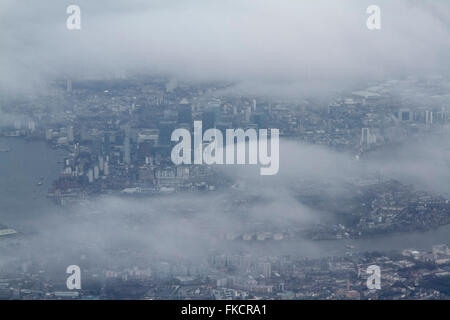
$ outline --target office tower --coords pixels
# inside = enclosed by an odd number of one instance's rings
[[[35,122],[31,120],[29,121],[28,122],[28,129],[32,132],[34,132],[36,127],[35,124]]]
[[[69,78],[66,82],[66,91],[68,92],[72,92],[72,82]]]
[[[360,143],[361,148],[368,149],[372,144],[376,143],[376,136],[371,134],[369,128],[362,128],[361,138]]]
[[[103,151],[106,156],[110,155],[110,148],[111,150],[110,143],[111,140],[110,133],[106,132],[104,133],[103,142]]]
[[[401,121],[411,121],[413,120],[412,111],[409,109],[400,109],[398,113],[398,119]]]
[[[433,122],[433,115],[432,111],[426,110],[425,113],[425,123],[428,124],[432,124]]]
[[[263,263],[263,273],[264,277],[269,278],[271,277],[271,263],[267,262]]]
[[[447,119],[447,107],[442,107],[441,110],[441,118],[443,122],[444,120],[444,123]]]
[[[98,156],[102,154],[103,153],[102,148],[102,141],[101,137],[95,136],[93,140],[92,141],[92,151],[94,156]]]
[[[96,181],[99,177],[99,168],[100,167],[96,166],[94,168],[94,178]]]
[[[246,107],[244,113],[245,121],[248,122],[250,121],[251,112],[251,108],[250,107]]]
[[[131,152],[130,139],[127,132],[125,137],[124,144],[124,163],[126,164],[130,164],[131,162]]]
[[[74,146],[74,151],[75,157],[79,157],[78,156],[80,153],[80,147],[79,143],[76,143]]]
[[[104,160],[102,156],[100,156],[99,159],[99,168],[102,172],[104,169]]]
[[[67,130],[67,137],[69,142],[73,142],[74,140],[74,130],[73,126],[69,126]]]
[[[109,175],[109,164],[107,160],[104,164],[104,175],[107,176]]]
[[[87,173],[89,183],[93,183],[94,179],[94,174],[93,169],[89,169],[88,174]]]
[[[215,124],[219,123],[221,120],[221,108],[219,104],[218,106],[217,106],[213,108],[214,114]]]
[[[52,129],[46,129],[46,134],[45,132],[46,140],[50,140],[52,139],[52,135],[53,133]]]

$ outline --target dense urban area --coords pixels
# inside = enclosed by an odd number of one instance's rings
[[[191,84],[162,77],[102,80],[67,80],[55,82],[51,94],[0,101],[1,113],[11,115],[11,122],[1,128],[1,136],[19,139],[47,141],[48,145],[62,152],[58,177],[51,185],[46,196],[57,206],[69,212],[80,205],[88,208],[99,199],[114,197],[130,200],[155,199],[186,195],[197,197],[227,194],[213,211],[217,213],[240,215],[247,227],[210,235],[235,245],[268,242],[298,241],[304,238],[315,241],[365,238],[384,234],[432,230],[450,223],[450,205],[448,196],[419,188],[381,173],[348,179],[339,187],[345,190],[346,197],[328,197],[326,191],[334,185],[325,179],[291,181],[290,190],[301,204],[333,217],[306,225],[271,225],[245,216],[254,204],[264,202],[264,195],[240,190],[236,180],[215,166],[199,164],[175,165],[171,162],[172,132],[179,127],[193,131],[193,121],[202,121],[203,129],[280,129],[280,139],[301,145],[318,145],[352,157],[354,162],[362,162],[374,152],[431,137],[446,137],[450,118],[450,80],[441,76],[414,77],[369,84],[352,92],[342,93],[331,101],[324,99],[281,99],[233,94],[228,83]],[[32,256],[12,258],[0,266],[0,299],[390,299],[450,299],[450,250],[446,244],[437,243],[427,250],[407,249],[402,251],[362,252],[350,245],[345,255],[316,258],[298,257],[294,254],[253,254],[251,250],[229,253],[208,251],[200,258],[170,258],[148,254],[132,248],[112,250],[108,253],[116,265],[99,262],[82,248],[74,249],[82,272],[82,289],[70,291],[66,286],[66,261],[55,252],[53,259]],[[18,250],[34,237],[4,225],[0,231],[1,251],[8,252]],[[368,289],[366,282],[369,275],[366,271],[370,265],[380,266],[381,274],[381,289]],[[190,204],[181,209],[189,219]],[[1,146],[1,152],[9,152],[9,146]]]

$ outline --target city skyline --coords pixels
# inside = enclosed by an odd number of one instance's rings
[[[401,300],[450,299],[450,67],[450,11],[446,1],[287,1],[203,1],[72,1],[34,3],[5,0],[0,8],[0,87],[0,300],[102,299],[191,300]],[[218,316],[219,312],[256,312],[254,307],[213,309],[187,303],[179,314]]]

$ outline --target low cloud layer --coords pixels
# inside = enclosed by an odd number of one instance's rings
[[[355,178],[373,177],[380,173],[387,177],[414,184],[417,189],[423,189],[446,195],[450,190],[448,171],[450,151],[445,134],[397,149],[384,151],[356,161],[353,155],[334,152],[327,148],[282,140],[280,148],[280,172],[274,176],[260,176],[256,166],[224,166],[217,168],[234,182],[230,189],[204,194],[189,193],[142,199],[105,196],[99,198],[89,205],[77,205],[72,208],[37,208],[32,212],[16,212],[4,216],[2,222],[26,233],[26,245],[0,251],[3,263],[19,257],[32,258],[48,262],[59,259],[72,263],[84,255],[96,264],[135,264],[127,257],[143,255],[147,257],[157,256],[163,259],[199,259],[203,262],[210,253],[245,253],[271,255],[287,254],[312,257],[334,254],[346,249],[344,245],[331,242],[316,242],[305,239],[293,241],[226,241],[226,235],[283,230],[290,228],[307,228],[319,222],[334,222],[333,212],[323,212],[306,205],[298,196],[298,188],[315,189],[325,199],[336,199],[349,196],[346,192],[347,182]],[[401,236],[397,244],[389,242],[391,237],[358,241],[363,248],[382,249],[403,245],[405,241]],[[419,236],[412,234],[404,236],[410,240],[426,238],[428,242],[433,244],[433,235]],[[249,199],[237,206],[233,208],[233,202]],[[27,163],[17,163],[17,171]]]
[[[34,1],[3,0],[0,6],[0,87],[11,92],[42,88],[46,81],[56,78],[98,77],[102,78],[143,73],[161,73],[174,75],[189,80],[208,79],[255,83],[281,84],[298,83],[297,87],[316,81],[329,89],[345,81],[404,75],[414,73],[426,73],[445,72],[449,71],[448,54],[450,47],[449,9],[446,1],[376,1],[381,8],[382,30],[370,31],[366,28],[366,8],[374,1],[309,1],[273,0],[175,1],[88,1],[40,1],[38,6]],[[78,31],[66,30],[66,7],[75,3],[81,7],[82,29]]]
[[[449,25],[450,11],[446,1],[377,1],[382,11],[382,30],[370,32],[366,27],[366,8],[373,1],[289,1],[285,0],[163,1],[57,1],[25,1],[3,0],[0,6],[0,90],[12,94],[42,90],[48,81],[58,78],[104,78],[140,74],[163,73],[189,80],[223,80],[241,83],[238,87],[248,92],[301,93],[308,89],[333,91],[350,82],[418,73],[449,72],[450,32]],[[281,229],[292,225],[307,226],[328,215],[312,209],[298,200],[291,186],[302,181],[331,181],[333,187],[327,190],[329,197],[340,196],[342,182],[347,179],[381,172],[389,177],[402,179],[406,177],[418,187],[444,193],[450,192],[448,175],[449,155],[440,138],[400,148],[392,153],[357,162],[351,154],[340,154],[321,147],[283,142],[280,151],[280,173],[272,177],[261,177],[257,170],[233,167],[220,169],[237,181],[232,190],[210,196],[185,195],[141,200],[107,197],[98,201],[93,208],[75,208],[71,214],[61,213],[30,217],[26,224],[39,231],[26,249],[33,255],[45,255],[57,252],[90,251],[99,259],[108,258],[112,248],[143,248],[149,252],[179,257],[202,255],[218,248],[243,249],[218,240],[220,234],[261,231],[265,228],[244,221],[261,222]],[[82,31],[68,31],[65,27],[66,9],[69,4],[79,4],[82,11]],[[244,193],[257,199],[245,212],[223,212],[224,204]],[[310,253],[320,251],[306,239],[301,245]],[[4,222],[12,227],[21,226],[11,219]],[[0,119],[0,126],[14,119]],[[280,248],[275,246],[274,253],[278,253]]]

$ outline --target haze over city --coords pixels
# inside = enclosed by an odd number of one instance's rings
[[[3,0],[0,6],[0,274],[0,299],[439,299],[450,298],[450,256],[450,174],[450,8],[447,1],[380,0],[316,1],[267,0],[119,1],[23,1]],[[279,159],[270,175],[261,175],[261,144],[256,164],[194,162],[194,151],[209,149],[228,129],[245,143],[252,132],[258,140],[267,129],[271,160]],[[173,138],[177,129],[194,135],[196,122],[203,124],[200,133],[215,132],[214,139],[203,139],[197,150],[192,137],[192,161],[174,162],[173,151],[179,141]],[[67,266],[80,266],[83,288],[66,287]],[[382,272],[381,288],[367,288],[367,266],[376,265]],[[369,5],[380,7],[382,28],[370,30],[367,25]],[[67,26],[69,5],[80,6],[80,30],[70,30]],[[251,142],[243,155],[248,161]]]

